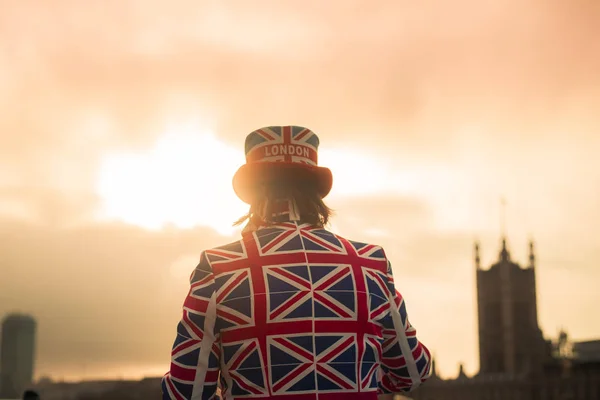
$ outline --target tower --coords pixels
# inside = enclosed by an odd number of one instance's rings
[[[479,332],[480,374],[514,374],[535,373],[542,368],[545,345],[544,339],[538,324],[535,273],[535,259],[533,241],[529,245],[529,265],[524,268],[512,260],[505,237],[503,237],[497,261],[487,271],[481,268],[478,243],[475,247],[475,254]]]
[[[2,336],[0,350],[0,396],[11,398],[19,396],[28,385],[32,382],[34,365],[36,323],[32,317],[25,315],[13,314],[6,317],[2,324]]]

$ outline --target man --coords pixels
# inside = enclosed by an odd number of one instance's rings
[[[183,316],[177,328],[177,337],[173,346],[171,368],[162,381],[163,399],[210,399],[216,396],[217,386],[225,399],[250,398],[375,400],[380,395],[410,391],[429,378],[431,362],[429,351],[416,339],[416,332],[409,322],[403,298],[395,289],[391,266],[382,247],[349,240],[325,230],[332,211],[322,202],[332,187],[331,170],[317,165],[318,137],[309,129],[293,126],[275,126],[256,130],[248,135],[245,143],[246,163],[234,174],[233,185],[236,195],[251,206],[249,212],[237,224],[248,221],[238,241],[203,252],[190,280],[191,287],[183,307]]]

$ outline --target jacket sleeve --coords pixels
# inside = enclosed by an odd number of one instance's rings
[[[183,305],[183,316],[177,327],[177,335],[172,349],[170,371],[162,378],[162,388],[163,400],[171,399],[182,400],[210,399],[215,398],[219,373],[220,352],[219,335],[215,328],[216,320],[216,308],[215,281],[212,269],[204,251],[200,258],[200,262],[193,272],[190,279],[190,289]]]
[[[408,392],[413,390],[430,377],[431,373],[431,357],[429,351],[417,338],[415,328],[410,324],[404,300],[400,293],[396,290],[392,272],[391,264],[388,260],[387,267],[387,281],[389,304],[389,311],[381,321],[383,328],[383,343],[381,369],[381,374],[379,382],[379,393],[389,393]]]

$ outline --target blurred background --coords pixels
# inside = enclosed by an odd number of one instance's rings
[[[600,3],[594,0],[418,1],[292,1],[2,0],[0,8],[0,319],[17,318],[16,342],[2,337],[3,380],[17,369],[39,386],[72,387],[68,382],[132,382],[161,376],[168,370],[170,351],[189,277],[202,250],[234,240],[240,235],[231,223],[247,211],[230,186],[233,173],[244,161],[243,144],[246,134],[262,126],[296,124],[313,129],[321,139],[319,164],[333,169],[334,187],[326,202],[336,211],[331,230],[350,238],[382,244],[393,263],[397,287],[406,298],[409,313],[422,341],[435,353],[437,373],[445,378],[457,376],[459,362],[470,377],[480,371],[473,243],[479,241],[483,267],[496,263],[504,235],[512,258],[526,266],[530,240],[535,242],[538,323],[546,338],[556,338],[563,328],[575,342],[600,338],[599,304],[600,216]],[[19,346],[19,360],[32,360],[29,366],[16,368],[7,354]]]

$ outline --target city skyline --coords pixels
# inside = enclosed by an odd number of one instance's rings
[[[507,2],[495,4],[462,0],[450,4],[381,2],[376,7],[365,2],[284,3],[269,0],[233,8],[217,2],[180,0],[161,5],[130,1],[85,5],[58,0],[51,5],[12,2],[0,16],[0,63],[0,223],[0,316],[18,310],[35,315],[39,325],[37,376],[78,377],[161,375],[168,369],[169,353],[189,278],[202,250],[234,240],[240,232],[230,225],[247,210],[230,189],[233,172],[243,161],[243,139],[252,129],[276,123],[308,126],[322,138],[319,164],[332,168],[335,183],[327,202],[335,211],[332,229],[350,238],[384,245],[419,336],[434,353],[440,375],[453,376],[462,361],[468,374],[478,370],[473,241],[480,241],[483,266],[496,260],[502,234],[499,198],[506,197],[506,234],[513,259],[526,263],[529,239],[537,244],[539,323],[548,338],[564,326],[574,340],[600,337],[600,322],[588,318],[596,312],[600,229],[598,208],[600,99],[599,7],[592,2]]]
[[[92,367],[92,374],[86,374],[88,366],[95,363],[81,362],[79,374],[65,375],[42,372],[36,373],[37,380],[42,379],[50,379],[55,382],[66,381],[76,381],[114,379],[130,379],[134,380],[151,377],[162,376],[164,367],[160,363],[154,367],[146,368],[135,367],[125,368],[114,366],[106,370],[101,366]],[[440,369],[438,358],[439,351],[432,349],[436,364],[437,375],[443,379],[456,377],[460,368],[466,369],[466,375],[474,375],[480,367],[477,359],[471,365],[462,358],[445,363],[450,366],[447,370]],[[483,261],[480,256],[481,250],[481,241],[477,240],[473,243],[477,249],[472,255],[473,273],[479,270],[486,271],[493,265],[502,259],[503,244],[508,241],[506,237],[500,234],[497,255],[487,262]],[[561,325],[556,332],[549,332],[540,324],[544,338],[555,342],[559,336],[559,332],[565,331],[570,334],[569,327]],[[530,253],[522,260],[516,259],[507,243],[507,250],[512,261],[523,266],[528,266]],[[598,340],[597,337],[574,337],[580,341],[591,340]],[[477,344],[478,337],[476,333],[474,345],[476,353],[474,357],[478,357]],[[474,325],[478,325],[477,315],[473,315]],[[27,315],[19,312],[13,312],[8,315]],[[528,241],[527,246],[529,252],[533,241]],[[539,288],[537,296],[539,299]],[[477,288],[473,288],[474,293]]]

